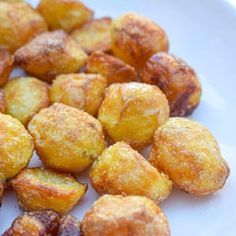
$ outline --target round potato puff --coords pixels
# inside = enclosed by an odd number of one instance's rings
[[[0,48],[6,49],[12,53],[17,49],[23,45],[37,35],[47,30],[47,26],[42,16],[35,10],[29,5],[24,2],[16,1],[0,1]]]
[[[92,164],[92,163],[102,152],[105,148],[105,142],[102,127],[98,120],[81,110],[62,104],[55,104],[47,108],[43,109],[33,117],[28,126],[28,130],[33,135],[36,150],[40,158],[46,167],[65,172],[78,173],[82,171]]]
[[[107,193],[111,194],[134,195],[146,196],[156,202],[161,201],[168,197],[171,191],[172,186],[171,182],[166,175],[160,173],[151,165],[138,152],[134,150],[127,144],[123,142],[119,142],[109,147],[101,155],[93,164],[90,170],[89,176],[91,181],[94,188],[99,194],[103,194]]]
[[[97,200],[92,206],[92,207],[85,215],[82,222],[82,231],[84,236],[145,236],[170,236],[170,231],[168,221],[165,215],[159,207],[151,200],[145,197],[136,196],[132,196],[124,197],[117,195],[116,196],[110,195],[104,195]]]
[[[87,189],[87,185],[79,183],[74,177],[68,174],[62,174],[45,169],[39,168],[29,168],[23,170],[18,174],[16,178],[12,180],[12,185],[15,191],[16,191],[18,203],[21,208],[27,211],[43,210],[47,209],[51,209],[61,214],[64,214],[70,210],[78,203],[81,198],[85,193]]]
[[[8,51],[4,50],[0,50],[0,87],[4,85],[7,81],[10,74],[13,68],[14,58],[12,55],[10,55]]]
[[[55,29],[62,29],[68,32],[82,25],[93,17],[93,11],[84,5],[81,1],[77,0],[40,0],[38,7],[39,12],[43,15],[50,29],[54,30]]]
[[[92,53],[88,59],[86,67],[86,72],[93,73],[97,73],[103,75],[107,80],[108,84],[117,83],[122,83],[126,82],[135,81],[137,76],[134,68],[115,57],[104,53],[100,51],[96,51]]]
[[[111,32],[110,34],[112,18],[107,17],[106,17],[98,19],[92,20],[88,22],[81,27],[73,31],[71,35],[74,39],[75,41],[79,43],[82,48],[88,53],[92,53],[93,51],[98,50],[106,52],[110,52],[111,50]]]
[[[173,182],[175,186],[193,195],[205,195],[216,191],[222,188],[229,174],[229,169],[228,165],[221,155],[219,145],[208,129],[202,126],[200,123],[183,118],[171,118],[162,126],[157,129],[154,138],[154,143],[149,160],[151,164],[168,175]]]
[[[32,156],[34,148],[32,137],[28,133],[23,125],[16,119],[8,115],[0,113],[0,171],[0,181],[4,181],[14,176],[22,169],[26,167]]]
[[[87,74],[82,73],[78,74],[73,74],[61,75],[57,76],[55,80],[54,79],[51,87],[50,88],[49,93],[50,103],[61,103],[72,106],[85,111],[92,115],[96,115],[98,111],[100,105],[104,97],[106,85],[106,78],[100,75],[96,74]]]
[[[16,218],[13,222],[10,228],[4,232],[2,236],[31,236],[56,235],[57,230],[59,225],[59,219],[60,219],[57,213],[53,211],[49,210],[42,210],[44,211],[40,211],[26,212]]]
[[[162,28],[150,20],[146,18],[135,13],[126,13],[113,21],[111,29],[112,45],[112,50],[114,55],[129,64],[135,67],[139,71],[141,70],[145,63],[154,53],[162,51],[168,51],[168,39],[166,34]]]
[[[107,89],[105,97],[100,107],[98,117],[110,137],[114,141],[125,141],[135,148],[143,148],[150,144],[157,127],[165,123],[169,117],[169,109],[168,102],[165,96],[159,88],[155,86],[133,82],[129,83],[115,84],[110,85]]]
[[[170,108],[170,116],[183,116],[190,115],[199,103],[201,95],[201,86],[196,74],[193,69],[182,60],[169,54],[164,52],[160,52],[152,56],[146,63],[142,72],[141,80],[145,83],[157,85],[165,94],[168,100]]]
[[[57,236],[79,236],[81,235],[80,230],[80,222],[74,217],[70,215],[67,215],[61,218],[60,223],[58,231]]]
[[[26,126],[33,116],[37,113],[43,108],[49,106],[48,89],[48,85],[44,82],[32,77],[19,77],[9,81],[3,88],[6,106],[6,113],[11,115],[19,120]]]
[[[44,33],[36,37],[28,43],[16,51],[15,56],[15,60],[18,65],[22,67],[25,71],[34,76],[45,81],[50,82],[59,74],[65,74],[77,72],[85,63],[87,59],[87,55],[74,40],[63,31],[54,31],[50,32]]]

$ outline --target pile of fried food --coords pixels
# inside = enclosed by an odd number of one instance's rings
[[[168,39],[166,33],[160,26],[143,16],[133,13],[126,13],[116,19],[106,18],[94,19],[93,11],[78,0],[40,0],[37,10],[21,0],[0,0],[0,176],[0,196],[4,195],[4,189],[11,185],[15,190],[20,208],[26,212],[17,218],[3,235],[7,236],[20,235],[37,236],[48,235],[73,236],[77,235],[92,236],[166,236],[170,235],[168,220],[157,204],[167,198],[171,192],[173,186],[193,195],[200,196],[213,193],[222,188],[229,174],[229,168],[222,156],[217,142],[209,130],[199,123],[183,117],[191,114],[199,103],[201,95],[201,85],[194,70],[182,60],[168,53]],[[75,218],[67,214],[80,200],[86,192],[88,186],[79,182],[74,178],[89,167],[89,178],[95,191],[102,195],[85,215],[81,223]],[[14,65],[24,69],[28,76],[8,79]],[[27,168],[35,149],[44,167]],[[147,160],[138,152],[151,144],[152,149]]]

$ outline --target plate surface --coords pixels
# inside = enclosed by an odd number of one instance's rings
[[[236,236],[236,230],[235,217],[236,207],[236,143],[235,139],[236,129],[235,121],[236,113],[236,78],[235,74],[236,64],[236,0],[223,1],[217,0],[213,1],[207,0],[147,0],[143,1],[133,0],[126,1],[88,0],[84,0],[85,4],[91,7],[96,13],[96,17],[105,16],[110,16],[115,17],[127,11],[135,11],[152,19],[162,26],[168,34],[170,42],[170,52],[186,60],[197,72],[201,80],[203,88],[203,94],[200,106],[198,108],[190,118],[199,121],[210,129],[217,139],[221,147],[223,155],[228,162],[231,168],[231,174],[223,190],[213,195],[204,197],[194,197],[175,189],[167,200],[160,204],[169,219],[172,235],[177,236],[189,235],[194,236],[219,236],[223,235],[228,236]],[[14,218],[21,212],[17,205],[15,195],[12,190],[7,190],[4,196],[2,207],[0,209],[0,234],[9,226]],[[89,185],[89,189],[81,202],[71,213],[81,219],[94,201],[98,196]],[[36,155],[35,155],[30,165],[35,166],[41,164]],[[83,182],[88,182],[86,172],[78,178]],[[22,70],[15,70],[11,76],[22,75]],[[30,0],[33,6],[37,5],[38,0]]]

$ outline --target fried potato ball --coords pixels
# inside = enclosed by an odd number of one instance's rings
[[[115,56],[121,59],[127,63],[135,67],[138,71],[141,70],[146,61],[151,57],[154,53],[162,51],[168,51],[168,39],[166,34],[160,26],[148,19],[135,13],[126,13],[118,18],[112,22],[111,32],[112,42],[112,50]]]
[[[105,148],[106,144],[105,143],[102,127],[98,120],[81,110],[62,104],[56,104],[44,109],[33,117],[28,126],[28,129],[34,138],[36,150],[40,158],[47,167],[61,171],[74,173],[78,173],[82,171],[92,164],[92,163],[102,152]]]
[[[127,144],[123,142],[119,142],[109,147],[101,155],[93,164],[90,170],[89,176],[91,181],[94,188],[99,194],[103,194],[107,193],[111,194],[134,195],[138,195],[145,196],[151,199],[156,202],[166,199],[170,193],[172,186],[171,182],[166,175],[160,173],[141,156],[138,152],[134,150]]]
[[[12,53],[17,49],[23,45],[37,35],[47,30],[47,26],[45,21],[41,15],[29,5],[23,2],[11,1],[0,1],[0,48],[6,49]]]
[[[149,161],[159,170],[168,175],[175,185],[177,187],[191,194],[198,195],[205,195],[216,191],[222,188],[229,174],[229,168],[227,163],[222,157],[218,143],[208,129],[202,126],[200,123],[183,118],[171,118],[162,126],[157,129],[154,138],[154,144],[151,152]]]
[[[63,29],[66,31],[70,31],[80,26],[89,20],[93,17],[93,11],[84,5],[81,1],[77,0],[40,0],[38,7],[39,12],[43,15],[47,22],[50,29]]]
[[[6,113],[11,115],[19,120],[26,126],[33,116],[37,113],[42,109],[49,106],[48,89],[48,85],[44,82],[32,77],[18,77],[18,78],[11,80],[3,87],[6,104]]]
[[[0,113],[5,113],[6,108],[6,104],[4,94],[2,89],[0,89]]]
[[[80,45],[87,53],[91,53],[96,50],[98,50],[106,52],[110,52],[111,50],[111,32],[110,34],[111,29],[111,25],[112,19],[108,17],[104,17],[104,18],[97,19],[89,21],[80,28],[74,30],[71,35]]]
[[[88,59],[86,67],[86,71],[90,73],[97,73],[102,75],[107,78],[107,80],[108,84],[117,83],[122,83],[126,82],[135,81],[136,79],[136,73],[134,68],[117,58],[110,55],[108,55],[100,51],[96,51],[92,53]]]
[[[57,236],[79,236],[81,235],[80,230],[80,222],[74,217],[70,215],[66,215],[68,216],[64,216],[60,221],[60,223],[58,231]]]
[[[61,174],[48,170],[40,168],[29,168],[23,170],[18,174],[16,178],[12,180],[12,186],[16,192],[19,205],[22,209],[29,211],[41,210],[46,209],[51,209],[61,214],[65,213],[72,209],[79,201],[85,193],[87,189],[87,185],[79,183],[74,177],[68,174]]]
[[[100,75],[96,74],[87,74],[82,73],[78,74],[73,74],[61,75],[57,76],[53,82],[51,87],[49,91],[49,98],[52,103],[61,103],[69,105],[85,111],[92,115],[96,115],[105,93],[106,83],[106,78]]]
[[[141,80],[145,83],[157,85],[165,94],[168,100],[170,108],[170,116],[183,116],[190,115],[199,103],[201,95],[201,86],[196,74],[193,69],[182,60],[170,54],[164,52],[160,52],[152,56],[146,63],[142,72]]]
[[[87,55],[74,40],[63,31],[56,31],[44,33],[38,36],[24,46],[17,50],[15,54],[15,62],[30,74],[36,77],[46,81],[51,82],[57,75],[62,74],[66,74],[75,72],[79,70],[85,63],[87,59]]]
[[[97,200],[92,206],[92,207],[85,215],[82,222],[82,231],[84,236],[153,236],[170,236],[170,231],[168,221],[165,215],[159,207],[151,200],[145,197],[136,196],[132,196],[124,197],[117,195],[116,196],[110,195],[104,195]]]
[[[3,233],[3,236],[36,236],[55,235],[57,231],[59,225],[59,221],[60,219],[57,213],[53,211],[49,210],[41,210],[43,211],[26,212],[16,218],[13,222],[10,228]]]
[[[13,68],[14,58],[14,57],[10,55],[8,51],[0,49],[0,87],[4,85],[7,81],[10,74]]]
[[[161,125],[165,123],[169,117],[169,109],[168,102],[164,94],[155,86],[133,82],[131,83],[113,84],[108,87],[105,97],[100,107],[98,117],[110,137],[114,141],[125,141],[135,148],[142,148],[146,146],[151,142],[156,129]]]
[[[32,137],[28,133],[23,125],[16,119],[8,115],[0,113],[0,181],[4,181],[14,176],[22,169],[26,167],[32,156],[34,148]]]

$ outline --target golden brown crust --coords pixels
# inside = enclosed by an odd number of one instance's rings
[[[31,6],[24,2],[10,1],[11,2],[4,1],[0,1],[0,22],[5,22],[0,24],[0,48],[6,49],[12,53],[17,49],[23,45],[37,35],[47,30],[47,26],[42,16],[35,10]]]
[[[169,102],[170,110],[170,116],[183,116],[190,115],[199,103],[201,94],[201,86],[196,74],[193,69],[182,60],[170,54],[163,52],[154,55],[147,61],[142,72],[141,81],[147,83],[157,85],[165,94]]]
[[[154,202],[149,199],[145,197],[131,196],[127,197],[108,195],[104,195],[97,200],[89,211],[85,215],[82,222],[82,231],[84,236],[114,236],[112,235],[121,236],[152,236],[156,235],[161,236],[170,236],[170,231],[168,221],[166,217],[162,211]]]
[[[28,129],[34,138],[36,150],[40,158],[47,167],[61,171],[76,173],[80,172],[92,164],[92,163],[101,153],[105,148],[105,142],[102,127],[99,121],[98,121],[93,117],[81,110],[65,105],[56,103],[48,108],[43,109],[37,114],[33,118],[28,125]]]
[[[107,193],[111,194],[134,195],[146,196],[156,202],[161,201],[168,197],[170,193],[172,185],[170,180],[164,174],[160,173],[143,158],[138,152],[134,150],[127,144],[123,142],[119,142],[109,147],[101,155],[93,164],[90,170],[89,176],[91,181],[94,188],[99,194],[103,194]]]
[[[156,129],[161,125],[164,124],[169,117],[169,109],[168,102],[164,94],[155,86],[133,82],[129,83],[113,84],[107,88],[105,97],[100,107],[98,117],[111,139],[115,141],[124,141],[130,144],[132,147],[140,149],[145,147],[152,142],[152,139]]]
[[[149,160],[151,164],[168,175],[175,185],[177,187],[191,194],[198,195],[204,195],[215,192],[223,187],[228,176],[230,170],[227,163],[221,156],[220,149],[217,142],[210,132],[204,127],[200,123],[183,118],[179,118],[170,118],[164,125],[157,129],[154,139],[154,143]]]
[[[74,40],[63,31],[54,31],[52,32],[44,33],[38,36],[24,46],[17,50],[15,54],[15,62],[29,73],[33,75],[40,79],[50,82],[59,74],[66,74],[75,72],[79,70],[85,63],[87,59],[87,55]]]
[[[93,18],[93,11],[83,4],[81,1],[77,0],[40,0],[38,8],[39,12],[43,15],[48,24],[49,28],[53,30],[58,29],[62,29],[68,32],[69,32],[76,28],[81,26],[86,22]]]
[[[112,19],[108,17],[92,20],[88,22],[81,27],[73,31],[71,35],[74,39],[75,41],[79,43],[82,48],[88,53],[90,54],[94,51],[98,50],[106,52],[110,52],[111,50],[111,36],[110,32]]]
[[[19,120],[26,126],[33,116],[37,113],[42,109],[49,106],[48,90],[48,86],[46,83],[39,80],[33,77],[19,77],[9,81],[3,88],[5,99],[6,109],[6,113],[11,115]]]
[[[55,80],[54,79],[52,85],[50,88],[49,95],[51,103],[61,103],[72,106],[85,111],[92,115],[97,115],[98,110],[101,103],[103,99],[105,94],[106,82],[106,78],[100,75],[96,74],[88,74],[81,73],[77,74],[73,74],[61,75],[57,76]]]
[[[0,89],[0,113],[5,113],[6,109],[6,103],[3,91],[4,90]]]
[[[92,53],[88,59],[86,67],[86,71],[90,73],[97,73],[102,75],[107,78],[107,80],[108,84],[117,83],[122,83],[126,82],[135,81],[137,76],[135,69],[131,66],[125,63],[119,59],[110,55],[108,55],[100,51],[96,51]]]
[[[70,215],[66,215],[68,216],[64,216],[60,221],[60,225],[58,231],[57,236],[79,236],[81,235],[80,230],[80,222],[74,217]]]
[[[72,209],[78,203],[81,198],[85,193],[87,189],[87,185],[81,184],[72,176],[68,174],[61,174],[54,172],[50,170],[39,168],[29,168],[21,171],[13,181],[12,179],[12,185],[17,195],[17,199],[20,207],[25,210],[30,211],[40,210],[47,209],[51,209],[61,214],[65,213]]]
[[[150,20],[146,18],[135,13],[126,13],[113,21],[112,26],[112,33],[111,31],[112,39],[112,48],[114,55],[131,65],[135,67],[139,72],[147,60],[155,53],[161,51],[168,51],[168,40],[167,36],[162,28]]]
[[[13,222],[10,228],[3,233],[3,236],[40,236],[51,235],[55,235],[57,231],[59,223],[59,218],[58,214],[50,210],[42,210],[44,211],[27,212],[22,215],[18,216]]]
[[[1,50],[0,48],[0,87],[4,85],[7,81],[10,74],[13,68],[14,58],[15,57],[11,55],[5,50]]]
[[[0,172],[0,181],[3,181],[16,175],[22,168],[26,167],[32,156],[34,148],[32,137],[28,133],[23,125],[16,119],[8,115],[0,113],[0,155],[1,159]]]

